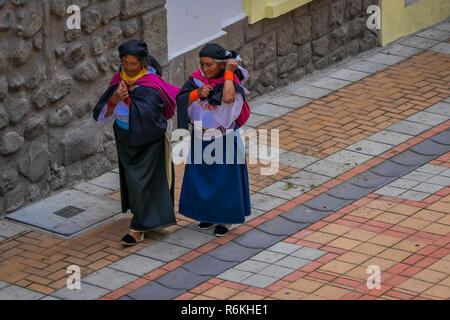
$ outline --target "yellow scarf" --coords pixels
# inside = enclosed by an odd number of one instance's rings
[[[133,77],[128,76],[124,70],[121,71],[121,77],[127,84],[131,84],[135,82],[142,77],[148,73],[148,69],[145,67],[144,67],[139,74]]]

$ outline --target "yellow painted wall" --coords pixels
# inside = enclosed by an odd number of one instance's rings
[[[256,22],[265,18],[274,18],[297,8],[314,0],[244,0],[244,10],[248,16],[249,23],[252,24]]]
[[[397,39],[415,32],[447,18],[450,16],[450,0],[423,0],[405,8],[405,0],[381,0],[381,44],[384,46]]]

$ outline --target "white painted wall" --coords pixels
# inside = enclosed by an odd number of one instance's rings
[[[199,46],[215,39],[225,34],[223,28],[247,16],[243,9],[243,0],[167,0],[166,3],[168,30],[168,48],[169,60],[175,57]]]

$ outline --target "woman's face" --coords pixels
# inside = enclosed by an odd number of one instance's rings
[[[221,62],[217,62],[213,59],[208,57],[201,57],[200,60],[200,66],[202,71],[206,78],[214,78],[218,76],[223,68],[224,68],[225,63]]]
[[[122,58],[122,65],[125,72],[129,77],[133,77],[139,74],[139,72],[143,69],[143,65],[136,57],[129,55],[127,55]]]

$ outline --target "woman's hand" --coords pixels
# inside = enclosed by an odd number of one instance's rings
[[[212,86],[208,85],[204,85],[198,89],[198,96],[201,98],[207,98],[209,94],[213,88]]]
[[[110,99],[113,104],[117,104],[121,101],[125,101],[124,100],[129,97],[127,85],[126,85],[125,81],[122,80],[116,90],[113,94]]]
[[[234,59],[228,59],[225,67],[225,71],[230,71],[234,73],[236,70],[240,62]]]

